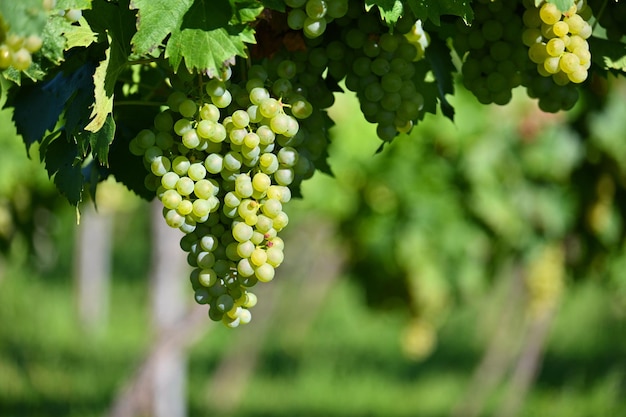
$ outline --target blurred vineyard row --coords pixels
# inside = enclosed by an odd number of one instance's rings
[[[188,361],[187,396],[189,415],[240,416],[475,416],[479,415],[626,416],[626,249],[625,245],[626,183],[626,84],[600,79],[572,112],[548,116],[520,94],[506,107],[482,106],[461,90],[451,101],[457,110],[454,123],[442,117],[428,117],[407,137],[399,137],[379,153],[373,127],[355,117],[355,97],[339,97],[330,114],[335,121],[329,161],[335,176],[317,175],[302,187],[303,198],[286,209],[292,218],[287,238],[286,261],[275,281],[259,296],[259,313],[249,328],[233,331],[213,327],[204,317],[194,329]],[[10,125],[10,113],[0,112],[0,239],[4,255],[0,280],[0,369],[0,416],[114,415],[112,405],[156,341],[150,328],[151,240],[149,206],[110,181],[97,191],[100,216],[112,216],[111,294],[104,296],[110,305],[101,332],[85,331],[76,308],[75,257],[96,247],[88,240],[76,244],[76,213],[56,193],[33,151],[30,160]],[[185,278],[180,278],[189,300],[193,299]],[[93,215],[85,205],[82,218]]]

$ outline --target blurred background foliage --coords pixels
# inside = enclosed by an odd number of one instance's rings
[[[626,212],[626,84],[615,79],[596,80],[574,111],[546,115],[520,93],[507,107],[483,106],[460,88],[452,101],[456,109],[455,122],[429,115],[409,136],[399,137],[379,154],[373,126],[355,116],[358,104],[353,96],[341,95],[330,112],[335,122],[329,160],[335,177],[318,174],[303,185],[303,199],[290,204],[285,266],[267,291],[259,296],[259,311],[250,327],[231,331],[204,321],[189,351],[188,400],[189,415],[258,417],[265,416],[438,416],[511,415],[530,416],[626,416],[626,246],[624,223]],[[101,213],[114,213],[110,307],[105,327],[97,332],[85,332],[75,309],[74,270],[76,215],[57,194],[37,160],[26,158],[23,145],[11,127],[10,112],[0,112],[0,245],[4,254],[0,279],[0,416],[104,416],[136,366],[154,341],[149,329],[150,222],[147,204],[110,181],[98,190]],[[341,265],[339,277],[324,277],[320,265],[336,262]],[[240,371],[244,363],[252,368],[247,374]],[[273,299],[273,310],[261,309]]]

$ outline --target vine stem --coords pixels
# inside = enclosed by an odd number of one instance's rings
[[[159,58],[143,58],[145,59],[129,60],[127,63],[127,65],[143,65],[157,62],[161,59]]]

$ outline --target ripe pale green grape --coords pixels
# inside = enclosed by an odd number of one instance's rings
[[[192,211],[193,206],[191,201],[184,198],[176,208],[176,210],[181,216],[185,216],[189,215]]]
[[[253,228],[243,222],[239,222],[233,226],[232,233],[233,237],[239,242],[243,242],[248,241],[252,236],[253,232]]]
[[[180,195],[185,196],[187,196],[194,192],[194,188],[195,184],[194,182],[191,178],[187,177],[180,177],[176,184],[176,189]]]
[[[241,168],[243,159],[239,152],[230,151],[224,156],[223,161],[223,165],[226,170],[234,172],[238,171]]]
[[[255,245],[249,240],[245,240],[238,243],[237,248],[237,254],[242,258],[249,258],[255,249]],[[249,227],[251,226],[247,225],[245,225]],[[246,223],[241,223],[244,224]]]
[[[294,173],[293,169],[289,168],[280,168],[274,172],[274,178],[277,184],[287,186],[291,184],[293,182],[294,178]]]
[[[232,117],[232,121],[235,127],[235,128],[239,129],[247,127],[250,121],[250,118],[248,114],[245,110],[237,110],[233,113]]]
[[[162,176],[170,170],[171,166],[171,162],[167,157],[163,156],[158,156],[153,159],[150,165],[151,171],[154,175],[158,176]]]
[[[267,259],[267,255],[265,250],[261,248],[255,248],[249,257],[252,264],[257,267],[262,265],[266,263]]]
[[[179,175],[174,172],[170,171],[166,173],[161,177],[161,185],[166,189],[171,190],[169,189],[174,189],[179,178]]]
[[[215,153],[211,153],[205,158],[204,165],[207,171],[212,174],[217,174],[221,172],[223,168],[223,156],[219,154]]]
[[[259,266],[255,269],[255,275],[260,282],[269,282],[273,279],[275,275],[275,271],[274,267],[267,263],[264,264]]]
[[[558,57],[562,55],[565,50],[565,44],[563,40],[559,38],[553,38],[548,41],[546,45],[546,52],[552,57]]]
[[[287,225],[289,221],[288,215],[285,212],[281,211],[274,216],[273,221],[273,227],[278,231],[284,229]]]
[[[187,173],[188,177],[192,179],[194,181],[199,181],[205,178],[207,171],[203,164],[201,163],[198,162],[191,164],[189,168]]]
[[[267,199],[262,205],[261,207],[262,213],[271,218],[274,218],[278,213],[282,212],[282,205],[279,200],[275,199]]]
[[[170,189],[165,192],[161,198],[163,205],[167,208],[172,210],[176,209],[182,200],[182,196],[174,189]]]
[[[270,129],[277,134],[282,134],[286,132],[289,127],[289,116],[283,113],[279,113],[270,119]]]
[[[195,129],[192,128],[184,133],[182,136],[182,142],[185,147],[189,149],[193,149],[198,147],[199,146],[201,142],[200,138]]]
[[[169,209],[165,214],[165,220],[167,225],[173,228],[178,228],[182,227],[185,223],[185,217],[181,216],[180,214],[175,211],[177,210]]]
[[[227,89],[222,96],[211,96],[211,99],[214,105],[219,108],[224,108],[228,107],[231,103],[232,101],[232,96],[231,94]]]
[[[578,56],[573,53],[566,52],[561,56],[559,65],[561,70],[566,73],[571,73],[575,71],[580,69],[580,60]]]
[[[549,3],[544,3],[539,10],[539,15],[542,21],[547,24],[553,25],[560,20],[562,15],[555,4]],[[571,24],[570,27],[571,30]]]
[[[278,267],[282,263],[284,259],[284,255],[283,250],[275,246],[271,246],[265,250],[267,257],[267,263],[268,263],[274,267]]]
[[[198,198],[192,204],[192,211],[195,216],[199,217],[203,217],[209,214],[212,208],[212,204],[209,200]]]

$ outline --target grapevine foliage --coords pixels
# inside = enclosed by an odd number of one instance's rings
[[[281,206],[299,194],[299,185],[316,171],[331,172],[326,161],[331,120],[326,110],[334,103],[334,94],[346,90],[355,91],[363,117],[375,126],[382,148],[399,135],[410,132],[427,114],[440,112],[452,120],[455,112],[447,97],[454,94],[454,81],[457,75],[481,103],[508,104],[514,89],[523,86],[545,112],[571,109],[578,102],[578,90],[591,84],[595,76],[622,75],[626,68],[626,50],[619,18],[626,14],[623,2],[610,0],[519,0],[210,0],[26,0],[0,3],[0,67],[7,96],[6,106],[13,108],[13,120],[28,149],[38,142],[41,159],[60,192],[75,206],[110,175],[147,200],[155,196],[163,202],[165,222],[185,232],[181,245],[194,269],[191,278],[198,302],[210,305],[210,316],[232,327],[248,322],[255,299],[249,289],[259,281],[269,282],[282,261],[283,242],[277,235],[289,222]]]

